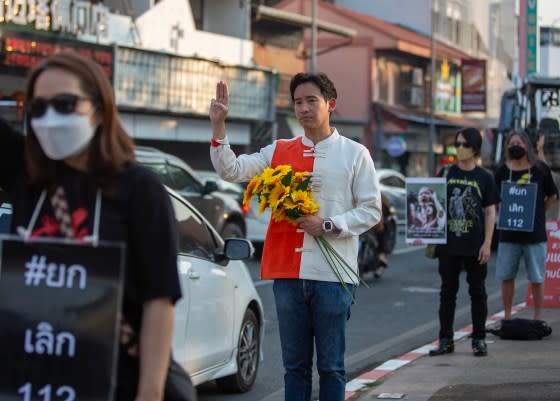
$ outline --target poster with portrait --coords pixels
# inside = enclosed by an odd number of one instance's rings
[[[406,219],[406,242],[410,244],[442,244],[446,243],[447,223],[446,202],[446,180],[444,177],[438,178],[437,177],[425,178],[415,177],[417,178],[406,178],[406,192],[407,196],[406,203],[407,210]]]

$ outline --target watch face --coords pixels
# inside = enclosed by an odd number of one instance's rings
[[[323,223],[323,227],[324,231],[331,231],[332,229],[332,222],[328,221],[326,221]]]

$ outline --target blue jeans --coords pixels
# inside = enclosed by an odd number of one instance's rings
[[[496,263],[496,269],[495,273],[496,279],[500,281],[514,279],[517,274],[522,256],[524,259],[528,280],[532,283],[543,283],[545,279],[547,248],[547,242],[524,244],[503,242],[499,242]]]
[[[310,401],[312,392],[313,351],[314,341],[317,352],[317,367],[320,377],[319,401],[343,401],[345,397],[346,374],[344,363],[346,323],[350,316],[352,297],[348,294],[340,283],[297,279],[276,279],[273,286],[276,305],[284,368],[285,401]],[[356,285],[347,285],[354,297]]]

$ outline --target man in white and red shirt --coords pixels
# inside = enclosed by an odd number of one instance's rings
[[[229,146],[226,134],[225,120],[228,112],[229,98],[226,83],[219,82],[209,112],[213,132],[210,153],[214,168],[223,179],[235,182],[245,182],[262,173],[265,168],[291,164],[293,170],[311,172],[313,198],[321,206],[317,214],[299,218],[296,226],[285,221],[270,221],[264,245],[261,267],[261,279],[274,279],[274,289],[285,373],[285,401],[310,401],[313,363],[313,340],[317,351],[317,367],[320,377],[320,390],[319,397],[321,401],[343,401],[346,379],[344,363],[345,329],[356,287],[358,274],[357,259],[359,234],[374,226],[381,218],[381,197],[374,165],[368,150],[362,145],[339,134],[336,128],[330,126],[329,118],[336,106],[337,93],[333,83],[325,74],[299,73],[292,78],[290,89],[296,116],[306,134],[289,140],[277,140],[253,154],[236,156]],[[352,294],[345,290],[315,241],[315,236],[324,236],[356,273],[342,276]]]

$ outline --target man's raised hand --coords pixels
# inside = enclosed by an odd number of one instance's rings
[[[221,127],[225,125],[225,120],[227,116],[229,109],[229,100],[227,84],[223,81],[219,81],[216,86],[216,97],[212,99],[209,112],[209,116],[213,127],[213,131],[217,134],[222,134],[220,132],[216,132],[216,130],[221,131]],[[223,138],[223,135],[213,136],[218,139]],[[223,134],[225,135],[225,126]]]

